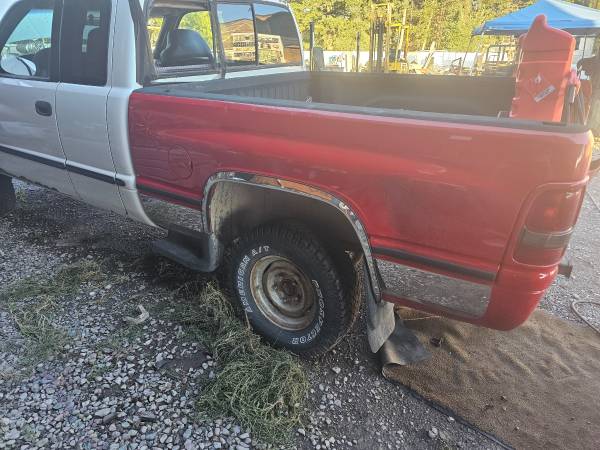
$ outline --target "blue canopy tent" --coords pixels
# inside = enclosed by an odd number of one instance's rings
[[[566,31],[574,35],[595,35],[600,34],[600,11],[592,8],[559,0],[539,0],[535,4],[504,16],[486,22],[480,27],[473,31],[473,36],[482,35],[499,35],[518,36],[528,31],[535,18],[542,14],[546,15],[549,26]]]
[[[536,17],[540,15],[545,15],[550,26],[559,29],[564,30],[576,36],[582,36],[583,42],[583,54],[587,46],[587,37],[600,34],[600,14],[599,10],[560,0],[540,0],[535,3],[522,9],[498,18],[487,21],[482,26],[475,29],[472,33],[471,41],[468,48],[471,48],[471,43],[476,36],[509,36],[516,38],[528,31]],[[460,67],[461,72],[468,53],[468,49]],[[477,50],[476,58],[479,53]]]

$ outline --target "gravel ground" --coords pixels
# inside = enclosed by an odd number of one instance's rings
[[[200,342],[186,340],[179,329],[159,312],[162,307],[168,309],[173,287],[160,275],[178,268],[150,254],[149,243],[162,233],[86,206],[55,193],[19,183],[19,209],[0,222],[0,287],[30,277],[41,279],[55,275],[65,263],[103,268],[100,274],[84,280],[54,308],[55,323],[66,332],[58,355],[40,359],[43,348],[33,354],[16,324],[14,311],[0,304],[0,448],[103,448],[120,449],[171,448],[175,449],[268,447],[232,418],[200,419],[194,403],[205,382],[218,373],[219,367]],[[378,363],[368,350],[365,329],[361,322],[336,350],[319,360],[304,362],[310,383],[308,410],[304,423],[293,436],[290,447],[326,449],[451,448],[500,448],[497,442],[415,397],[402,387],[386,381],[380,374]],[[600,214],[588,197],[570,252],[576,265],[573,280],[557,282],[541,307],[568,320],[579,320],[568,310],[571,299],[591,300],[600,291],[598,269],[593,266],[600,256],[600,238],[594,228]],[[152,318],[139,327],[124,326],[123,317],[136,314],[137,304],[145,304]],[[596,182],[589,193],[600,200],[600,183]],[[34,367],[24,378],[22,367]]]

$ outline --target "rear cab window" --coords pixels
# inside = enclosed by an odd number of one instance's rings
[[[155,2],[156,6],[151,9],[147,27],[154,64],[159,76],[171,76],[171,74],[188,73],[213,73],[217,71],[218,59],[215,36],[210,9],[208,3],[204,4],[200,1],[194,9],[190,9],[192,2],[167,2],[163,5],[159,2]]]
[[[218,3],[217,12],[225,56],[226,64],[230,67],[245,65],[269,66],[288,65],[302,65],[301,43],[292,14],[286,7],[268,3]]]
[[[254,5],[256,29],[258,41],[259,65],[274,65],[287,64],[298,65],[302,64],[302,57],[301,46],[295,23],[291,14],[286,8],[274,5],[258,3]]]
[[[222,3],[217,5],[217,12],[225,56],[226,65],[256,65],[256,34],[252,6],[249,4],[226,4]]]
[[[151,50],[158,77],[163,79],[176,78],[181,81],[199,75],[252,70],[271,67],[303,65],[301,40],[292,14],[287,6],[275,2],[223,1],[208,3],[199,2],[155,0],[150,9],[147,27]]]

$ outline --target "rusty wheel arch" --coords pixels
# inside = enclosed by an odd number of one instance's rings
[[[331,194],[320,189],[300,183],[279,178],[239,172],[219,172],[210,177],[205,185],[202,212],[204,230],[217,235],[225,245],[254,227],[270,221],[290,219],[299,221],[309,226],[326,240],[330,238],[343,241],[355,248],[345,248],[361,251],[365,258],[372,292],[377,300],[381,300],[381,289],[377,272],[366,230],[357,214],[343,201]]]

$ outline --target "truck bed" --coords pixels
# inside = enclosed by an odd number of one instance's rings
[[[348,112],[395,115],[410,112],[422,112],[492,117],[497,117],[501,112],[509,110],[515,90],[515,80],[508,77],[472,77],[381,74],[321,72],[299,72],[294,73],[267,75],[171,85],[146,88],[147,92],[169,90],[171,95],[186,96],[220,97],[227,96],[230,100],[259,99],[263,102],[280,106],[306,107],[320,109],[332,109]]]

